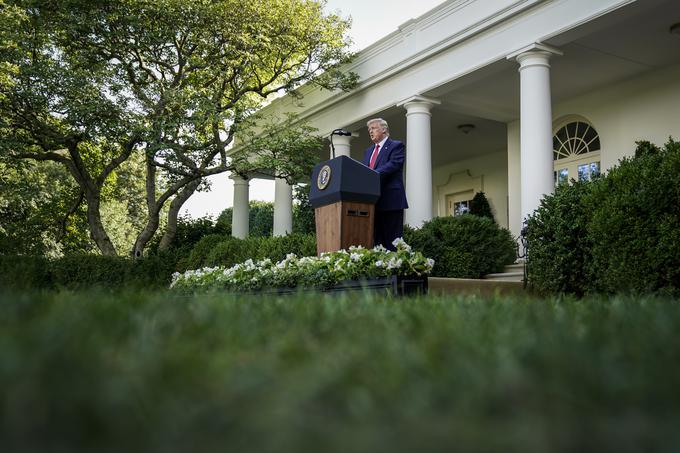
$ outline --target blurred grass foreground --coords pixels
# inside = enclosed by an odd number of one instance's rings
[[[680,451],[680,305],[677,300],[657,298],[532,298],[428,297],[396,299],[366,294],[339,296],[304,295],[283,297],[233,296],[177,297],[169,293],[123,294],[44,292],[0,296],[0,450],[4,452],[144,452],[233,451],[310,452],[493,451],[541,452],[550,451]]]

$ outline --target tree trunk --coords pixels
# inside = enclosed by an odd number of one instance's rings
[[[132,257],[136,259],[142,257],[144,249],[157,230],[159,225],[160,212],[162,205],[156,201],[156,168],[153,164],[152,157],[147,156],[146,161],[146,191],[148,219],[144,228],[137,237],[132,250]]]
[[[103,255],[110,256],[116,256],[117,254],[114,246],[104,228],[100,214],[100,197],[99,193],[94,194],[89,191],[86,193],[87,205],[87,217],[90,230],[90,235]]]
[[[159,250],[167,250],[173,241],[176,234],[179,211],[183,205],[196,190],[199,186],[202,180],[198,179],[187,184],[175,197],[170,204],[170,208],[168,213],[166,230],[159,244]]]
[[[159,214],[159,210],[154,210],[149,212],[149,218],[144,228],[138,236],[133,247],[132,254],[133,258],[142,258],[144,250],[149,241],[153,236],[158,228],[160,215]]]

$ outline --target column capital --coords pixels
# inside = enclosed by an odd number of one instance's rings
[[[228,178],[233,180],[234,184],[243,185],[247,185],[249,184],[250,178],[245,178],[237,174],[231,174]]]
[[[414,95],[398,103],[397,102],[397,107],[404,107],[408,112],[415,111],[423,111],[423,113],[429,113],[429,110],[436,105],[442,104],[439,100],[419,95]]]
[[[351,140],[359,136],[358,135],[354,133],[350,136],[338,135],[333,136],[333,141],[335,144],[340,143],[344,143],[349,144]]]
[[[520,69],[521,69],[527,66],[538,65],[548,66],[548,61],[551,56],[562,56],[563,52],[557,48],[541,43],[536,42],[517,50],[506,56],[507,60],[516,60],[520,65]]]

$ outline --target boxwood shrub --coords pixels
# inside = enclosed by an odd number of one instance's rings
[[[230,266],[251,259],[256,260],[269,258],[273,261],[279,261],[285,258],[287,254],[293,253],[300,257],[316,255],[316,240],[314,235],[294,233],[286,236],[270,237],[250,237],[246,239],[240,239],[229,236],[215,237],[207,237],[197,243],[191,253],[190,265],[185,269],[196,269],[206,266]]]
[[[592,213],[588,228],[588,234],[592,247],[591,278],[594,291],[644,293],[658,291],[676,292],[680,287],[680,194],[680,143],[671,139],[660,152],[638,151],[635,158],[625,159],[608,173],[606,177],[596,183],[585,199],[586,208]],[[644,141],[639,147],[649,148]]]
[[[593,185],[588,182],[575,182],[571,185],[564,184],[557,187],[554,194],[543,199],[539,207],[528,220],[527,237],[529,244],[529,280],[533,286],[543,292],[560,292],[581,295],[589,290],[588,284],[589,278],[587,265],[592,248],[587,233],[587,225],[591,216],[589,209],[583,201],[585,196],[592,190]]]
[[[92,288],[108,289],[131,288],[140,288],[151,289],[168,287],[172,275],[177,269],[178,254],[164,252],[134,260],[130,258],[80,254],[54,259],[31,256],[14,256],[0,255],[0,288],[20,290],[41,289],[66,289],[70,290]]]
[[[604,176],[587,183],[575,183],[570,186],[557,188],[555,194],[544,197],[539,208],[528,221],[529,265],[529,280],[533,287],[542,292],[587,293],[635,293],[664,292],[675,294],[680,293],[680,267],[677,263],[680,255],[680,148],[680,143],[670,139],[662,150],[648,142],[639,142],[635,157],[624,159]]]
[[[432,272],[432,276],[443,277],[466,278],[480,278],[486,274],[502,271],[504,265],[514,262],[516,258],[516,243],[509,231],[498,226],[492,219],[468,214],[452,217],[437,217],[426,223],[419,229],[405,229],[404,239],[416,250],[420,251],[427,257],[435,259],[435,265]]]

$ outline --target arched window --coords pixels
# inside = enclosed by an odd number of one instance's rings
[[[568,182],[570,179],[583,180],[589,180],[600,174],[600,139],[598,133],[592,125],[582,120],[569,121],[557,129],[553,137],[554,179],[556,185]]]

